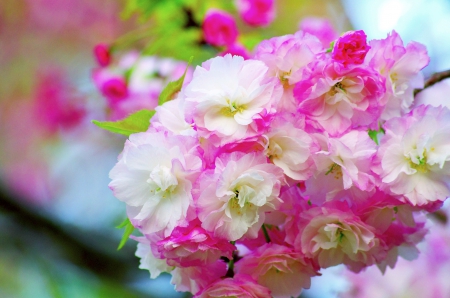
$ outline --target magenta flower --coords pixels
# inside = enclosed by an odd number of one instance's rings
[[[347,32],[337,39],[334,45],[332,53],[332,58],[336,61],[341,63],[345,65],[352,64],[362,64],[368,51],[369,51],[370,47],[367,43],[367,37],[363,30],[356,31],[351,31]]]
[[[107,99],[110,105],[113,106],[124,99],[128,96],[128,90],[126,81],[123,78],[119,77],[115,77],[117,78],[112,78],[104,83],[101,90],[103,94]]]
[[[237,0],[236,3],[239,12],[243,20],[248,24],[252,26],[267,26],[272,22],[275,17],[275,9],[274,0]]]
[[[223,11],[217,10],[210,10],[206,15],[203,24],[203,30],[205,41],[210,44],[214,46],[230,46],[234,44],[236,40],[238,35],[238,30],[234,18],[229,14]]]

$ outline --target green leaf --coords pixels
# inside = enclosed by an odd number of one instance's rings
[[[379,132],[375,130],[369,130],[368,133],[370,138],[378,145],[379,145],[378,138],[378,136],[377,138]]]
[[[126,118],[122,120],[116,121],[103,121],[92,120],[92,123],[103,129],[107,130],[114,133],[122,134],[128,136],[133,133],[146,132],[150,124],[150,120],[155,113],[155,111],[147,110],[143,109],[130,115]]]
[[[370,130],[369,128],[368,133],[369,137],[378,145],[379,145],[379,136],[380,134],[383,135],[385,134],[385,131],[381,125],[379,125],[379,130]]]
[[[327,49],[326,53],[328,53],[332,52],[335,44],[335,41],[333,41],[330,43],[330,47],[331,48]]]
[[[135,228],[132,224],[128,218],[118,226],[116,227],[119,228],[125,228],[125,230],[117,250],[120,250],[125,244],[134,230]]]
[[[193,57],[191,57],[186,68],[184,73],[178,80],[170,82],[168,84],[161,93],[158,99],[158,105],[161,105],[170,100],[171,100],[174,95],[181,90],[184,80],[187,71],[193,59]]]

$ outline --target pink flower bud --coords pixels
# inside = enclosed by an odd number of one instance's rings
[[[237,0],[236,4],[239,12],[243,20],[248,24],[252,26],[266,26],[270,24],[273,20],[275,16],[275,9],[274,0]]]
[[[367,37],[363,30],[356,31],[351,31],[347,32],[337,39],[332,52],[332,57],[334,60],[346,65],[347,64],[362,64],[368,51],[369,51],[370,47],[367,43]]]
[[[109,46],[105,44],[97,44],[94,48],[94,54],[97,61],[100,66],[105,67],[109,65],[111,61],[111,56]]]
[[[102,85],[101,90],[104,96],[106,96],[110,105],[113,106],[128,96],[128,90],[126,82],[123,78],[117,77],[113,78],[112,78],[107,81]]]
[[[214,46],[228,46],[232,45],[236,41],[238,34],[238,30],[235,21],[231,15],[223,11],[217,10],[210,10],[206,15],[203,24],[203,31],[206,42]]]

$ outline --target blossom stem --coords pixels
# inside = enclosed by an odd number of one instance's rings
[[[426,81],[424,85],[424,88],[420,89],[415,89],[414,92],[414,96],[415,96],[420,92],[427,88],[432,86],[437,83],[448,78],[450,78],[450,70],[448,70],[444,71],[435,73],[429,78]]]
[[[235,251],[233,251],[232,256],[228,263],[228,268],[227,272],[225,276],[228,277],[234,277],[234,266],[235,260],[237,257],[237,252]]]
[[[266,240],[267,243],[270,243],[271,241],[271,240],[268,233],[266,228],[264,224],[262,226],[262,230],[264,234],[264,236]]]

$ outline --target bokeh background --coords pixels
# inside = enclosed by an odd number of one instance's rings
[[[115,228],[125,217],[125,206],[113,197],[107,186],[109,182],[108,174],[123,146],[124,138],[100,130],[91,123],[91,119],[106,119],[106,102],[92,80],[93,70],[98,67],[91,50],[98,43],[110,44],[134,30],[148,32],[146,41],[126,42],[123,51],[147,49],[147,44],[157,43],[160,31],[151,34],[159,22],[176,22],[175,15],[159,13],[161,18],[125,13],[131,1],[121,0],[1,0],[0,5],[0,289],[0,297],[189,297],[174,291],[167,274],[150,281],[148,272],[138,269],[139,261],[134,255],[136,244],[130,240],[122,250],[116,251],[123,231]],[[364,29],[369,39],[383,38],[394,28],[406,42],[413,40],[426,44],[431,58],[431,64],[424,70],[425,76],[450,68],[450,1],[446,0],[276,0],[277,17],[270,27],[255,29],[238,22],[242,36],[242,43],[250,47],[262,39],[295,32],[301,20],[307,17],[327,18],[339,33],[353,29]],[[337,292],[349,289],[349,283],[343,276],[343,268],[337,267],[323,272],[323,276],[314,278],[311,290],[305,291],[302,297],[337,297]],[[185,59],[188,55],[175,40],[166,35],[164,41],[167,48],[151,49],[156,55]],[[232,1],[225,0],[205,1],[190,1],[201,10],[214,4],[232,10]],[[433,93],[437,100],[449,100],[450,83],[442,82]],[[211,49],[197,49],[194,64],[213,56]],[[148,0],[149,4],[159,0]],[[396,278],[394,273],[389,278]]]

